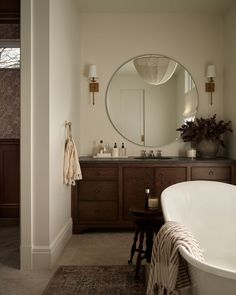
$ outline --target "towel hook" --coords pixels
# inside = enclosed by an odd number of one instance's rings
[[[69,121],[65,121],[65,127],[66,127],[69,126],[67,127],[72,126],[72,123]]]
[[[72,123],[69,121],[65,121],[65,128],[69,127],[68,128],[68,130],[67,137],[70,139],[72,139]]]

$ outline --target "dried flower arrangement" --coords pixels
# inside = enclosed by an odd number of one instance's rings
[[[224,141],[222,137],[223,134],[227,132],[232,132],[231,121],[227,121],[221,120],[217,121],[216,118],[216,114],[209,118],[197,118],[193,121],[188,121],[185,123],[179,128],[176,130],[181,132],[180,135],[184,142],[191,142],[196,145],[205,139],[206,140],[211,140],[220,143],[224,148]]]

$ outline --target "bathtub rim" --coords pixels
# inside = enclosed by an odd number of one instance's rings
[[[205,261],[202,262],[193,257],[183,246],[179,246],[179,252],[188,263],[199,269],[215,275],[217,275],[225,278],[230,279],[236,280],[236,269],[235,271],[208,263]],[[195,180],[193,181],[187,181],[175,184],[170,186],[163,191],[161,195],[161,203],[162,211],[165,222],[170,221],[174,221],[178,222],[178,221],[171,219],[167,211],[165,201],[168,190],[172,190],[175,186],[176,187],[183,185],[185,183],[193,182],[197,182],[199,184],[203,183],[212,184],[217,184],[231,186],[235,187],[234,185],[226,183],[222,183],[214,181]]]
[[[226,268],[225,268],[208,263],[206,261],[202,262],[193,257],[183,246],[180,246],[179,249],[180,254],[181,254],[186,261],[191,265],[199,269],[212,274],[217,275],[224,278],[236,280],[236,272],[233,271]]]

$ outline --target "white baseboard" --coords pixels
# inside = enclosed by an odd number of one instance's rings
[[[33,270],[46,269],[50,269],[52,268],[62,252],[72,235],[72,219],[70,218],[51,244],[50,243],[49,247],[45,246],[34,246],[32,250],[32,268]]]
[[[55,264],[60,255],[70,239],[72,235],[72,218],[70,218],[64,227],[57,236],[51,244],[50,246],[51,252],[51,267]]]
[[[31,270],[32,268],[32,248],[31,246],[21,245],[20,248],[20,266],[21,270]]]

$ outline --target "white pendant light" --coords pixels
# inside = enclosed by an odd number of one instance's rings
[[[165,57],[147,56],[145,57],[141,57],[134,60],[134,65],[136,70],[142,79],[149,84],[154,85],[160,85],[165,83],[171,78],[174,73],[177,66],[176,62]]]

